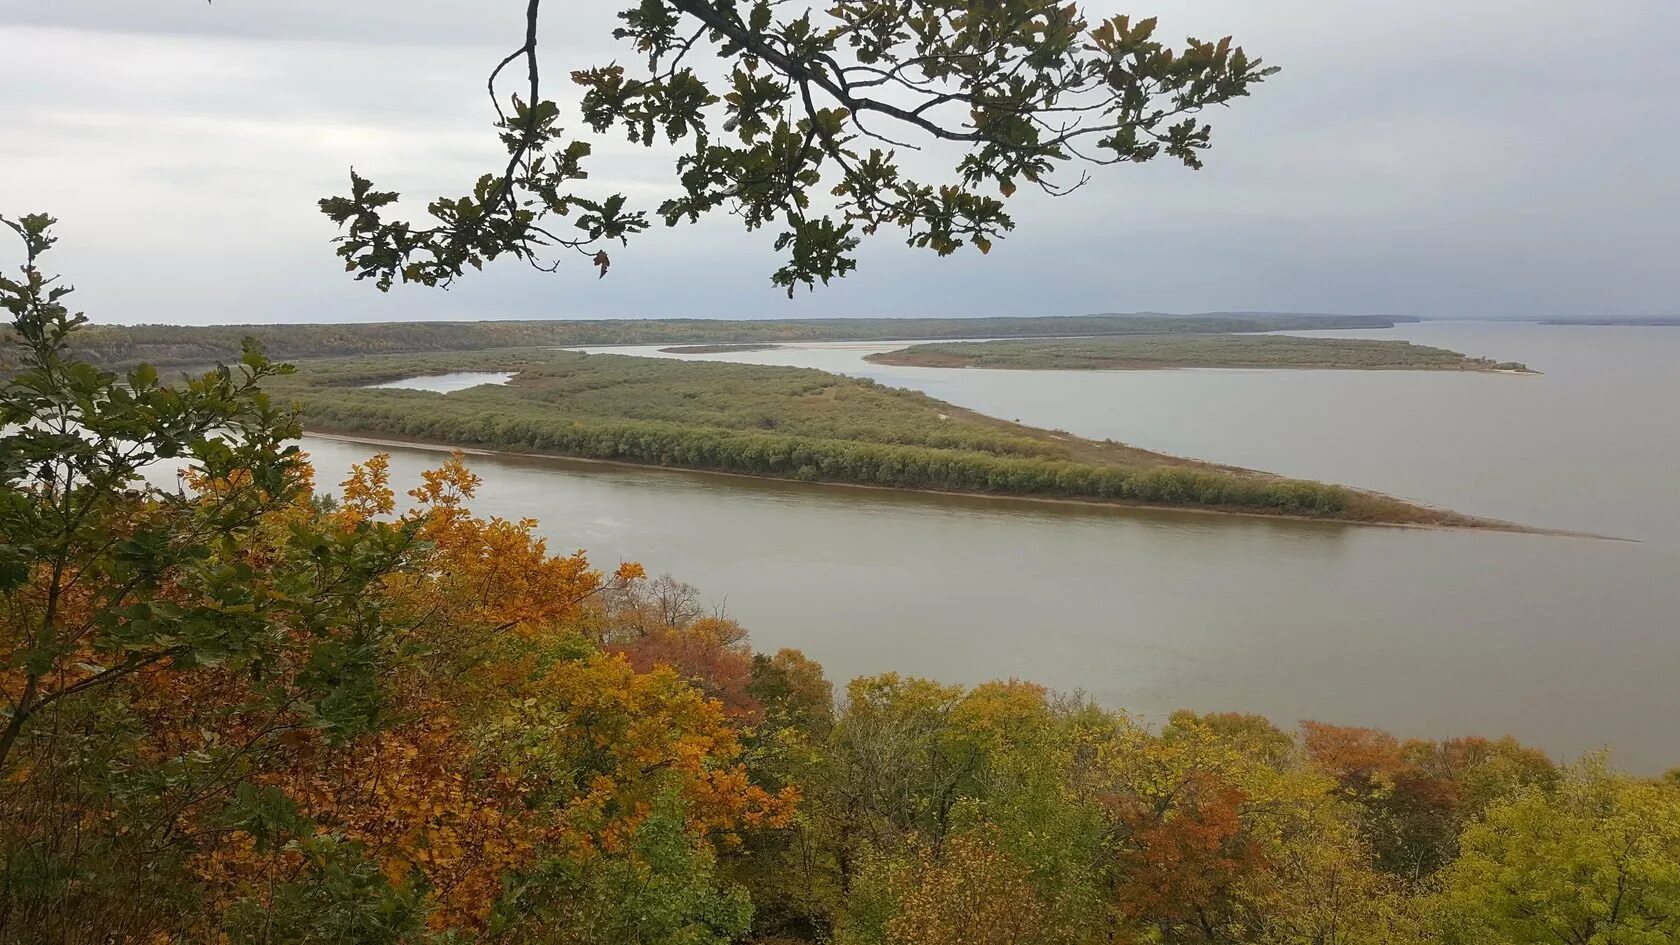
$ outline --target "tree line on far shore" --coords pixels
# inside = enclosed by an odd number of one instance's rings
[[[272,357],[289,360],[362,355],[486,350],[500,348],[640,344],[767,343],[803,341],[881,340],[1098,335],[1174,332],[1251,332],[1280,330],[1393,327],[1394,319],[1372,316],[1213,313],[1183,316],[1149,314],[1028,317],[769,319],[734,320],[714,319],[531,320],[466,322],[402,322],[355,324],[232,324],[208,326],[140,325],[92,325],[73,341],[81,357],[107,367],[127,367],[144,361],[158,367],[197,366],[238,359],[245,338],[256,339]]]

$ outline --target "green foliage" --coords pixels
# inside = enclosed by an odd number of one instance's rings
[[[354,942],[369,945],[405,945],[434,940],[425,930],[426,905],[424,891],[411,883],[393,884],[359,846],[327,834],[294,841],[287,846],[302,862],[296,874],[266,891],[263,899],[248,898],[233,905],[226,920],[228,939],[239,945],[308,945],[325,942]]]
[[[1680,790],[1671,784],[1646,782],[1612,774],[1600,762],[1590,761],[1570,771],[1555,792],[1529,791],[1493,806],[1463,833],[1461,856],[1445,872],[1439,905],[1447,943],[1507,942],[1515,945],[1566,942],[1588,945],[1656,945],[1680,939]]]
[[[248,344],[238,368],[220,367],[179,387],[160,386],[156,371],[142,364],[123,378],[69,357],[68,338],[87,318],[70,312],[61,301],[72,291],[38,269],[39,257],[53,245],[50,217],[36,215],[5,223],[25,241],[26,259],[20,279],[0,278],[0,304],[12,317],[17,367],[0,390],[0,477],[8,488],[0,498],[0,588],[19,597],[0,643],[0,670],[22,674],[22,689],[0,715],[0,770],[31,717],[59,701],[166,661],[179,666],[255,659],[274,643],[276,601],[258,598],[248,569],[214,559],[209,550],[239,540],[261,516],[294,500],[298,487],[297,419],[271,403],[260,384],[289,372]],[[143,470],[161,460],[187,464],[201,483],[221,490],[223,501],[208,505],[140,482]],[[325,625],[345,615],[314,602],[307,618]],[[337,687],[320,679],[324,701]],[[364,581],[385,564],[369,562]]]
[[[1349,492],[1336,486],[1227,471],[1115,444],[1094,442],[983,417],[918,393],[814,370],[559,352],[515,352],[437,359],[396,358],[310,365],[296,383],[276,388],[299,399],[311,424],[322,429],[400,435],[462,445],[801,479],[912,488],[1236,508],[1310,515],[1343,515],[1353,506]],[[353,387],[450,369],[518,371],[518,379],[508,386],[483,386],[451,394]]]
[[[69,340],[87,319],[64,306],[69,290],[39,268],[52,244],[51,218],[35,214],[5,224],[23,239],[26,260],[18,278],[0,277],[0,305],[11,315],[12,366],[0,397],[0,686],[0,927],[33,927],[48,941],[103,924],[115,934],[146,936],[148,904],[190,907],[192,890],[178,881],[186,846],[170,842],[185,815],[219,818],[224,828],[269,845],[303,829],[252,791],[245,780],[251,757],[305,731],[334,744],[367,732],[381,721],[381,675],[396,644],[383,616],[386,600],[370,590],[405,563],[413,535],[408,529],[372,523],[344,529],[316,519],[277,524],[307,502],[309,490],[294,413],[273,404],[261,386],[289,372],[247,343],[241,360],[170,387],[144,364],[120,376],[74,358]],[[233,672],[247,681],[234,691],[190,700],[200,737],[189,744],[151,738],[139,721],[132,683],[166,671],[183,684],[212,672]],[[266,527],[282,534],[268,568],[258,571],[239,554]],[[179,464],[185,478],[172,489],[158,486],[158,465]],[[342,886],[354,867],[337,854],[322,874]],[[298,888],[310,913],[336,892]]]
[[[757,654],[753,656],[748,694],[759,703],[766,718],[774,720],[777,728],[791,729],[808,738],[825,738],[834,723],[834,697],[832,685],[823,677],[821,666],[795,650],[784,649],[772,654]]]
[[[1095,795],[1079,783],[1079,745],[1091,726],[1108,730],[1114,720],[1077,702],[1055,703],[1038,686],[998,682],[969,690],[889,674],[854,681],[829,747],[830,775],[810,801],[814,818],[840,845],[835,865],[845,896],[839,942],[1014,941],[1017,932],[995,931],[1001,938],[982,938],[978,927],[1010,924],[980,903],[1003,900],[999,905],[1033,927],[1033,942],[1084,940],[1107,922],[1108,826]]]
[[[516,879],[493,913],[489,931],[492,937],[520,921],[522,934],[547,941],[587,943],[591,945],[727,945],[751,928],[753,906],[745,889],[718,884],[715,874],[716,858],[711,846],[686,829],[678,798],[666,794],[637,829],[623,854],[551,861]]]
[[[1092,25],[1077,6],[1048,0],[1002,0],[981,5],[847,0],[819,7],[762,0],[644,0],[618,14],[624,25],[612,33],[630,55],[609,65],[572,70],[584,121],[596,135],[618,131],[634,144],[675,146],[678,193],[655,210],[669,227],[722,209],[740,218],[749,230],[777,226],[775,246],[787,259],[771,280],[789,293],[851,272],[861,239],[888,225],[904,230],[907,244],[947,255],[969,242],[984,252],[1014,225],[1004,205],[1022,181],[1059,195],[1079,185],[1056,183],[1058,168],[1143,162],[1164,156],[1198,169],[1212,132],[1195,114],[1241,97],[1275,71],[1225,39],[1173,47],[1155,38],[1156,20],[1115,16]],[[488,83],[508,164],[481,177],[467,195],[432,201],[425,227],[384,218],[397,197],[352,171],[350,194],[321,200],[321,210],[345,230],[338,251],[349,271],[387,291],[396,280],[439,286],[504,254],[539,263],[544,248],[586,250],[606,241],[625,241],[648,226],[645,210],[629,210],[626,195],[590,196],[578,189],[592,145],[564,137],[558,103],[542,96],[538,55],[539,0],[528,0],[524,43],[497,66]],[[908,177],[896,154],[903,140],[957,144],[959,156],[947,182],[927,183]],[[496,85],[501,72],[516,61],[524,67],[525,89],[504,100]],[[610,261],[601,250],[589,259],[605,275]],[[569,218],[572,230],[557,234],[547,228]]]
[[[1468,357],[1458,352],[1394,340],[1337,339],[1284,336],[1211,334],[1024,341],[996,341],[916,345],[897,351],[867,356],[866,360],[887,364],[1014,369],[1137,369],[1187,367],[1246,368],[1250,367],[1442,370],[1528,370],[1520,364]]]

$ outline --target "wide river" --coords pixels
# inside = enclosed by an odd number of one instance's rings
[[[898,345],[832,343],[697,358],[818,367],[904,386],[1001,417],[1190,456],[1354,485],[1524,524],[1612,535],[1630,541],[1336,525],[1174,512],[1108,510],[759,481],[691,473],[485,456],[470,461],[485,481],[475,506],[480,513],[538,517],[555,550],[586,548],[601,566],[629,558],[693,584],[750,629],[758,649],[796,647],[822,662],[836,681],[892,670],[960,683],[1015,676],[1078,692],[1157,721],[1176,708],[1260,712],[1287,726],[1302,718],[1385,727],[1403,736],[1514,735],[1567,758],[1608,745],[1618,766],[1651,773],[1680,763],[1680,329],[1431,322],[1343,335],[1406,339],[1530,364],[1541,376],[1462,373],[1247,370],[1052,372],[923,369],[869,365],[862,356]],[[328,482],[371,447],[311,437],[306,444]],[[394,474],[409,483],[438,453],[394,448]]]

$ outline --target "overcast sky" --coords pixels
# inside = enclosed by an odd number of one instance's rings
[[[1492,317],[1680,314],[1680,1],[1612,0],[1588,5],[1550,0],[1161,0],[1084,4],[1088,14],[1158,14],[1165,35],[1226,35],[1285,71],[1229,110],[1214,113],[1215,147],[1203,172],[1163,164],[1105,169],[1073,198],[1015,200],[1018,229],[989,255],[939,259],[885,234],[867,244],[858,273],[789,303],[767,280],[777,263],[764,233],[745,234],[731,218],[654,232],[614,254],[612,274],[598,282],[583,265],[542,276],[508,261],[446,293],[402,288],[386,296],[348,279],[330,251],[333,228],[313,203],[342,189],[350,164],[382,185],[421,197],[462,191],[496,156],[482,83],[490,65],[519,41],[523,4],[494,0],[0,0],[0,213],[48,211],[62,219],[57,268],[69,273],[95,320],[176,323],[531,317],[1071,314],[1110,311],[1277,310]],[[624,56],[610,38],[612,0],[551,0],[544,59],[550,75]],[[592,164],[596,177],[651,205],[668,192],[669,153],[637,151],[610,139]]]

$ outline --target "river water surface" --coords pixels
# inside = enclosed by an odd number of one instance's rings
[[[1093,509],[1037,503],[918,495],[547,460],[475,455],[470,463],[485,480],[475,510],[539,518],[556,551],[582,547],[603,567],[629,558],[693,584],[749,628],[758,648],[798,647],[823,663],[835,681],[891,669],[959,683],[1014,676],[1089,695],[1155,720],[1176,708],[1261,712],[1286,725],[1302,718],[1385,727],[1403,736],[1510,733],[1566,757],[1607,745],[1620,766],[1650,772],[1680,761],[1680,328],[1552,327],[1524,324],[1424,323],[1348,336],[1401,338],[1531,365],[1541,376],[1424,372],[1229,370],[1055,372],[926,369],[870,365],[862,356],[898,345],[833,343],[688,358],[814,366],[913,388],[997,416],[1184,455],[1354,485],[1524,524],[1613,535],[1633,541],[1351,526],[1190,513]],[[310,436],[305,442],[327,482],[372,447]],[[393,448],[393,473],[405,484],[440,457],[435,451]],[[651,347],[609,350],[654,355]]]

